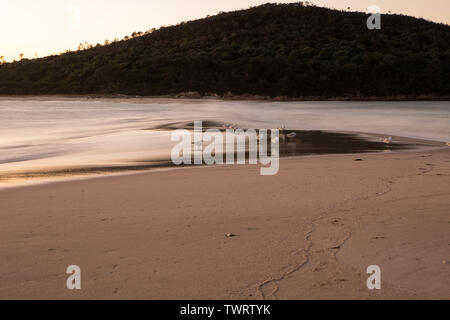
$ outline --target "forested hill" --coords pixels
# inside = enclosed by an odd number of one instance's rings
[[[450,96],[450,26],[401,15],[382,15],[382,30],[368,30],[366,26],[367,15],[298,4],[268,4],[246,10],[224,13],[203,19],[163,28],[129,39],[87,49],[39,59],[27,60],[0,65],[0,94],[97,94],[164,95],[193,91],[203,94],[215,93],[219,94],[303,97],[359,97],[422,96],[437,97]]]

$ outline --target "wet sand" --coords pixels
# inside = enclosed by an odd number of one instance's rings
[[[395,152],[413,150],[420,150],[441,148],[445,146],[443,142],[394,136],[392,143],[384,143],[383,139],[387,136],[378,134],[357,132],[342,132],[311,130],[291,130],[287,129],[280,133],[279,152],[280,157],[290,157],[312,155],[339,154],[351,154],[377,152]],[[107,164],[92,166],[88,165],[80,166],[68,165],[36,167],[32,169],[14,169],[8,168],[8,163],[0,172],[0,188],[9,187],[13,185],[23,185],[45,181],[49,182],[74,178],[85,178],[106,175],[145,171],[163,168],[176,168],[170,158],[169,150],[167,154],[157,159],[133,159],[123,160],[121,164]],[[172,131],[178,129],[185,129],[193,132],[193,123],[177,122],[149,128],[143,130],[162,131]],[[209,129],[219,129],[225,135],[225,124],[213,121],[203,121],[203,132]],[[249,149],[248,140],[246,140],[246,146],[245,159],[249,159]],[[271,142],[269,130],[268,142],[267,142],[270,157],[270,146]],[[295,134],[295,137],[288,138],[288,134]],[[224,143],[223,150],[228,149]],[[226,161],[224,152],[222,159]],[[191,154],[195,153],[192,146]],[[233,151],[236,160],[237,153]],[[238,150],[235,144],[234,150]]]
[[[259,176],[259,166],[225,166],[203,167],[65,182],[0,190],[0,299],[328,299],[450,299],[450,149],[396,153],[329,155],[281,159],[279,175]],[[82,291],[66,290],[66,267],[77,264],[82,269]],[[382,273],[382,290],[369,291],[366,286],[366,268],[370,265],[380,265]]]

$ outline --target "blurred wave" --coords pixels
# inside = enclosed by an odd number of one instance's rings
[[[195,120],[207,120],[222,123],[235,123],[248,128],[276,128],[282,126],[297,130],[322,130],[366,132],[442,141],[450,141],[450,102],[290,102],[222,101],[208,100],[193,102],[174,101],[162,103],[150,103],[91,101],[40,101],[0,100],[0,171],[4,172],[47,167],[128,165],[132,163],[167,159],[173,144],[170,140],[170,131],[148,130],[179,122],[191,122]]]

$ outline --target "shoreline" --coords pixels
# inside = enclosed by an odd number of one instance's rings
[[[150,167],[145,169],[122,169],[118,167],[110,171],[106,168],[81,168],[88,173],[77,173],[62,175],[54,174],[50,172],[43,171],[37,174],[43,174],[47,173],[49,177],[43,178],[27,178],[17,183],[0,183],[0,190],[17,189],[60,183],[67,183],[77,181],[85,181],[95,179],[111,178],[125,176],[132,176],[158,172],[163,172],[177,170],[199,169],[223,167],[230,165],[223,164],[203,165],[161,166]],[[280,160],[303,159],[332,157],[335,156],[352,156],[358,158],[367,155],[379,155],[384,152],[379,152],[351,153],[323,154],[300,155],[280,157]],[[436,146],[435,147],[419,148],[406,150],[390,151],[389,154],[402,154],[406,153],[445,152],[448,148]],[[262,165],[251,165],[247,163],[244,165],[234,164],[233,166],[256,168],[259,169]]]
[[[430,151],[282,158],[279,175],[269,177],[259,177],[257,166],[214,166],[204,170],[174,170],[61,182],[17,189],[0,189],[0,209],[4,222],[0,235],[4,260],[0,268],[0,297],[12,299],[205,299],[449,299],[449,291],[448,216],[450,188],[447,182],[450,165],[450,149]],[[72,264],[80,265],[83,276],[81,292],[73,292],[63,289],[66,280],[65,267]],[[374,263],[382,268],[382,290],[367,291],[365,269]],[[237,237],[227,238],[226,233],[233,233]]]
[[[417,96],[401,96],[379,97],[360,97],[356,96],[350,97],[322,97],[318,96],[304,97],[272,97],[247,94],[241,95],[218,95],[216,94],[206,95],[195,93],[188,93],[186,94],[175,94],[155,96],[140,96],[117,94],[83,94],[79,95],[75,94],[35,95],[0,95],[0,101],[15,101],[19,100],[32,101],[49,101],[53,100],[60,101],[96,101],[145,103],[146,102],[169,103],[172,101],[198,102],[217,101],[237,101],[274,102],[344,102],[394,102],[417,101],[450,101],[450,96],[431,96],[427,95]]]
[[[14,171],[10,172],[6,171],[0,172],[0,190],[19,187],[32,186],[67,181],[74,181],[112,176],[131,175],[140,174],[153,171],[162,171],[195,167],[211,167],[211,165],[185,165],[177,166],[168,159],[164,160],[153,161],[153,164],[138,163],[134,165],[129,164],[110,166],[106,165],[100,166],[70,166],[58,168],[48,168],[34,169],[34,171],[26,170]],[[391,153],[418,152],[432,152],[446,149],[444,142],[438,141],[396,136],[393,136],[395,143],[391,145],[384,145],[389,149],[381,150],[368,150],[356,152],[349,152],[349,150],[342,150],[342,152],[320,152],[320,148],[316,146],[317,150],[310,153],[302,154],[283,154],[280,148],[280,159],[332,156],[335,155],[348,155],[359,156],[382,153],[387,151]],[[361,138],[368,143],[375,143],[372,147],[377,146],[383,146],[384,144],[379,142],[385,135],[373,133],[344,131],[328,131],[316,131],[324,134],[337,135],[342,134]],[[297,132],[297,135],[303,131],[297,130],[287,130]],[[263,167],[259,164],[252,167]],[[247,162],[244,166],[250,166]],[[330,147],[329,142],[327,142],[328,148]],[[302,139],[299,144],[303,144]]]

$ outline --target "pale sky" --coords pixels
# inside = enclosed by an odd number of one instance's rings
[[[4,55],[9,62],[18,58],[20,53],[24,53],[25,57],[33,58],[36,52],[40,57],[69,49],[75,50],[79,43],[86,41],[90,43],[103,43],[105,39],[121,38],[135,31],[144,31],[162,26],[212,15],[222,11],[241,9],[269,2],[269,0],[119,0],[0,0],[0,56]],[[420,17],[434,21],[450,24],[450,0],[313,0],[309,1],[317,5],[342,9],[350,7],[355,11],[365,11],[369,5],[378,5],[384,13],[390,11]],[[273,0],[280,3],[298,2],[294,1]]]

